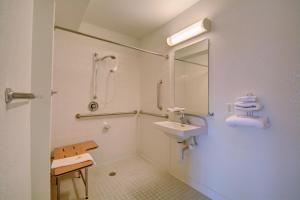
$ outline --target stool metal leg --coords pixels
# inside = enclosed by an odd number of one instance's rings
[[[59,177],[56,177],[57,189],[57,200],[60,200],[60,182]]]
[[[81,178],[80,170],[78,171],[76,171],[75,174],[76,178]]]
[[[88,169],[86,166],[85,171],[85,187],[86,199],[88,199]]]

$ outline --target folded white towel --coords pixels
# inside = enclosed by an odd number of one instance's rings
[[[83,153],[85,154],[81,154],[74,156],[61,159],[57,159],[52,161],[51,169],[55,168],[70,165],[80,163],[82,162],[91,160],[93,163],[94,165],[95,163],[95,162],[91,155],[88,153]]]
[[[257,106],[258,103],[254,102],[242,102],[238,101],[234,103],[234,106],[243,107],[253,107]]]
[[[257,103],[244,103],[236,102],[234,105],[234,109],[237,110],[249,112],[252,111],[257,111],[262,109],[264,107],[261,104]]]
[[[253,95],[248,95],[250,96],[242,96],[237,98],[237,101],[244,102],[256,102],[257,101],[257,97]]]
[[[268,118],[262,117],[252,117],[240,116],[235,115],[231,116],[226,119],[226,123],[230,126],[250,126],[260,128],[266,128],[270,127],[270,126]]]

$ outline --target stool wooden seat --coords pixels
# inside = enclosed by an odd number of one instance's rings
[[[88,160],[90,161],[85,161],[83,162],[65,166],[54,168],[51,172],[54,177],[55,175],[57,187],[57,200],[61,199],[60,198],[60,176],[73,172],[78,171],[84,183],[86,191],[86,199],[88,199],[88,167],[92,166],[93,165],[93,161]],[[85,153],[90,150],[98,148],[98,146],[95,142],[91,140],[92,141],[87,141],[75,144],[65,146],[57,148],[54,149],[53,154],[53,160],[66,158],[78,155]],[[80,171],[85,168],[85,176],[83,176],[82,172]]]

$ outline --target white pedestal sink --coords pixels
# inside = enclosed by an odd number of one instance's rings
[[[177,122],[167,121],[162,121],[160,122],[154,122],[154,123],[157,127],[159,129],[166,133],[168,135],[174,137],[178,138],[176,139],[184,140],[194,136],[198,136],[199,135],[206,129],[205,126],[197,126],[186,124],[182,124]]]

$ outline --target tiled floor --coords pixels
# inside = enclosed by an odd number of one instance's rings
[[[141,158],[133,158],[121,161],[105,166],[98,166],[90,168],[89,173],[89,199],[92,200],[209,200],[209,199],[197,191],[180,181],[168,174],[157,170]],[[67,177],[61,181],[61,200],[73,200],[84,199],[84,186],[82,180],[78,178]],[[52,188],[52,199],[56,200],[56,188],[54,184]],[[109,172],[116,172],[116,176],[109,176]]]

